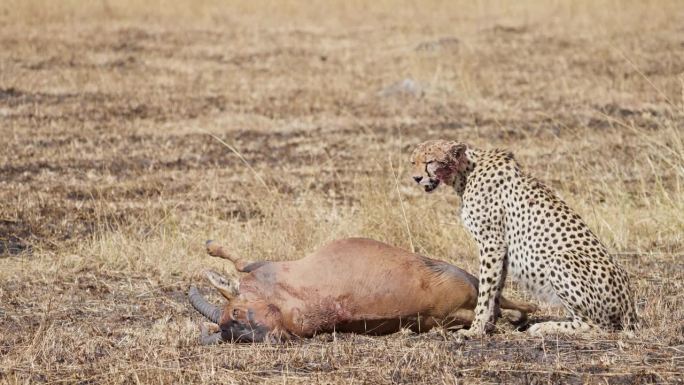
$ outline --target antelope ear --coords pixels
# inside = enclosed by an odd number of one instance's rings
[[[239,295],[239,281],[233,277],[227,279],[215,272],[210,270],[207,270],[204,272],[206,277],[215,288],[229,301],[235,297]]]

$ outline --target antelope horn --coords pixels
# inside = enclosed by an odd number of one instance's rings
[[[208,319],[214,323],[218,324],[222,313],[220,308],[209,303],[204,299],[198,290],[195,286],[191,286],[188,293],[188,297],[190,302],[194,308]]]

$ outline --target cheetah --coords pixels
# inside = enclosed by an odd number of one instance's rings
[[[460,218],[477,243],[479,251],[479,290],[474,322],[469,330],[463,331],[463,336],[481,336],[493,329],[499,306],[499,299],[507,274],[540,299],[563,305],[569,314],[569,320],[561,322],[548,321],[532,325],[528,331],[535,336],[553,333],[570,334],[593,330],[611,330],[632,329],[637,326],[636,311],[627,273],[611,258],[606,248],[578,215],[548,187],[522,170],[510,152],[499,150],[483,150],[455,141],[436,140],[422,143],[412,152],[411,161],[414,166],[413,179],[427,192],[433,191],[441,184],[452,186],[461,198]]]

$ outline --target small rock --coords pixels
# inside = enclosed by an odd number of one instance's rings
[[[415,50],[425,52],[443,50],[453,50],[457,49],[460,43],[459,39],[452,37],[446,37],[433,41],[422,42],[416,46]]]
[[[408,78],[403,80],[392,84],[384,88],[379,92],[379,96],[386,97],[393,97],[398,96],[407,97],[419,97],[424,94],[423,87],[419,83],[412,79]]]

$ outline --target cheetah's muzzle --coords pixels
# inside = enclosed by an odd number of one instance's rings
[[[429,183],[423,186],[426,192],[431,192],[435,190],[439,185],[440,184],[440,180],[436,179],[429,179]]]

